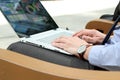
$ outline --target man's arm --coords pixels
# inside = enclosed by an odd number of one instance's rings
[[[107,66],[105,65],[114,66],[120,66],[120,56],[119,51],[120,53],[120,46],[119,48],[120,42],[119,42],[115,44],[111,44],[101,45],[91,46],[87,48],[85,54],[84,53],[84,58],[90,62],[92,64],[98,66]]]

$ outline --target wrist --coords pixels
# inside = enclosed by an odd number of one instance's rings
[[[87,46],[85,53],[84,51],[83,58],[86,60],[88,60],[88,56],[90,51],[92,47],[93,46],[89,46],[88,48]]]
[[[78,48],[78,50],[77,50],[77,54],[79,54],[77,55],[79,57],[81,58],[84,59],[84,54],[86,53],[88,47],[90,47],[92,44],[83,44]],[[78,55],[79,55],[79,56]]]

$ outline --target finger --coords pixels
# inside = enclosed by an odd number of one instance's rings
[[[74,34],[72,35],[77,37],[79,36],[82,36],[84,31],[85,30],[79,30],[81,31],[77,32]]]
[[[80,37],[80,38],[85,35],[87,36],[87,35],[91,36],[91,34],[90,30],[86,29],[85,29],[83,30],[82,30],[73,35],[73,36]]]
[[[62,36],[60,37],[55,40],[54,41],[54,42],[59,43],[65,43],[69,41],[70,37],[66,36]]]
[[[82,39],[89,43],[95,44],[98,43],[102,42],[101,38],[99,37],[95,37],[83,36]]]
[[[63,43],[57,43],[53,42],[52,45],[59,48],[64,49],[65,49],[65,44]]]
[[[93,37],[87,36],[82,36],[82,39],[89,43],[94,43],[95,41]]]

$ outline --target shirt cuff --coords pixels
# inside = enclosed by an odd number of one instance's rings
[[[101,64],[100,60],[101,62],[100,58],[101,60],[100,56],[101,58],[101,52],[103,48],[104,50],[104,46],[100,45],[95,45],[97,46],[93,46],[90,51],[88,56],[88,60],[90,63],[91,64],[96,65],[100,65]]]

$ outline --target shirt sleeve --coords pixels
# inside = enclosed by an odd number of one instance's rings
[[[109,65],[116,66],[120,66],[120,42],[118,42],[114,44],[100,45],[93,46],[90,51],[88,57],[88,61],[92,64],[98,66],[102,66],[100,65],[107,66],[111,66]]]
[[[97,45],[92,47],[89,53],[88,57],[88,61],[92,64],[98,66],[120,66],[120,29],[116,29],[115,31],[114,29],[114,36],[110,39],[109,40],[105,45]]]

